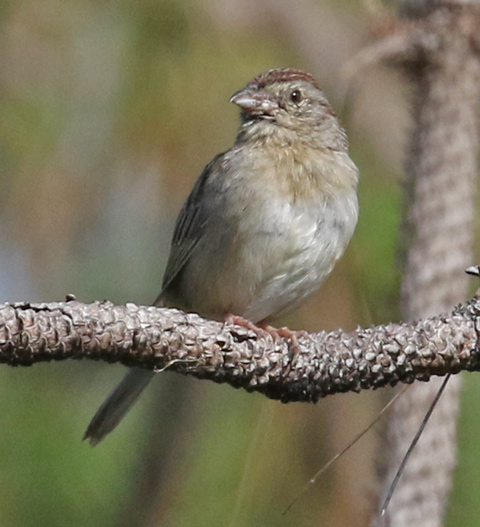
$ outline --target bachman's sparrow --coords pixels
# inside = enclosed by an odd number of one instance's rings
[[[357,187],[358,171],[349,156],[347,137],[325,96],[311,75],[294,69],[276,69],[257,76],[230,99],[242,109],[240,127],[234,146],[213,159],[204,169],[178,216],[161,292],[155,303],[196,312],[205,317],[220,320],[232,314],[261,325],[297,307],[305,298],[319,288],[343,253],[355,229],[358,215]],[[90,423],[85,436],[94,446],[116,426],[154,375],[152,371],[132,369],[102,405]]]

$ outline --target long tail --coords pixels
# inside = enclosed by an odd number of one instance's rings
[[[155,372],[138,368],[132,368],[124,377],[100,407],[92,419],[83,438],[90,441],[91,446],[95,446],[109,433],[114,430],[132,406],[154,376]]]

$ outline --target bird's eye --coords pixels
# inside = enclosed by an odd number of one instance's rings
[[[299,103],[301,101],[302,97],[300,90],[296,89],[297,90],[293,90],[290,94],[290,97],[291,101],[295,103]]]

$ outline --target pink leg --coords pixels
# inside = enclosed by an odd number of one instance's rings
[[[287,327],[278,328],[262,323],[258,324],[266,331],[274,337],[279,337],[290,340],[290,344],[289,351],[290,359],[293,361],[299,356],[301,349],[298,339],[298,337],[302,337],[309,336],[307,332],[302,330],[298,331],[291,330]]]
[[[256,325],[251,321],[241,316],[230,314],[225,315],[225,323],[232,325],[237,325],[245,328],[249,330],[254,332],[258,337],[263,336],[265,331],[261,325]]]
[[[249,330],[253,331],[256,335],[260,337],[267,333],[272,336],[274,340],[281,338],[290,340],[290,345],[289,354],[292,361],[297,358],[300,352],[300,346],[298,341],[298,337],[308,335],[308,333],[304,331],[293,331],[286,327],[277,328],[262,321],[256,324],[238,315],[228,314],[225,318],[225,322],[229,324],[238,325],[244,327]]]

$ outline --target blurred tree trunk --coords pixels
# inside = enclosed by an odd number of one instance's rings
[[[467,277],[462,271],[473,263],[473,244],[475,183],[479,135],[477,114],[480,91],[480,65],[479,56],[480,10],[478,6],[426,1],[404,2],[401,11],[405,18],[398,23],[396,38],[401,33],[403,42],[393,55],[383,55],[406,71],[413,88],[413,126],[406,155],[407,182],[404,221],[406,246],[404,279],[402,285],[404,320],[411,320],[448,310],[467,296]],[[384,517],[374,519],[374,525],[405,526],[443,526],[456,460],[456,435],[461,376],[451,379],[406,467]],[[390,451],[387,466],[382,467],[382,491],[380,507],[404,455],[443,380],[433,379],[426,384],[414,383],[396,405],[389,427],[387,441]],[[392,35],[375,45],[380,49]]]

